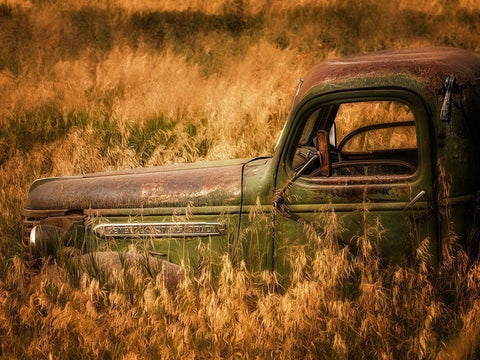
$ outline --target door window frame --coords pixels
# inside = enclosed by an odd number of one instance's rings
[[[403,184],[408,183],[427,186],[431,187],[431,161],[430,128],[429,124],[430,120],[428,109],[420,96],[409,90],[398,88],[377,88],[375,89],[347,90],[320,95],[309,99],[299,106],[295,114],[291,134],[285,143],[280,163],[283,176],[279,177],[292,178],[295,173],[292,164],[294,154],[305,124],[311,114],[323,106],[356,102],[379,101],[394,101],[402,103],[409,107],[414,116],[417,139],[417,150],[418,162],[417,169],[413,174],[403,175],[368,176],[322,177],[300,177],[296,182],[299,186],[304,187],[332,185],[366,185],[373,184],[377,186],[383,184]]]

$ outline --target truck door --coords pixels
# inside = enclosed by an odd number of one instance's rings
[[[305,101],[294,116],[290,136],[285,141],[277,174],[276,188],[280,189],[291,180],[295,173],[317,150],[318,131],[326,131],[329,135],[330,171],[320,171],[320,163],[315,163],[285,190],[285,201],[292,216],[275,215],[274,263],[277,270],[283,273],[289,266],[289,257],[299,246],[308,249],[308,241],[303,230],[305,222],[325,226],[326,213],[334,211],[340,225],[336,231],[337,240],[355,251],[358,236],[364,234],[366,229],[381,228],[371,240],[378,243],[381,256],[391,262],[398,263],[407,262],[414,254],[417,244],[428,236],[431,240],[432,262],[436,259],[437,251],[435,219],[433,215],[434,196],[431,171],[432,165],[427,111],[421,100],[415,95],[405,90],[353,91],[322,96]]]

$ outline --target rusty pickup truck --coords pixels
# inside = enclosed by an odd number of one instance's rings
[[[432,257],[438,259],[442,238],[452,229],[474,249],[478,238],[471,236],[477,221],[478,193],[480,186],[480,58],[467,51],[453,48],[433,47],[379,52],[324,61],[315,66],[299,83],[290,113],[272,156],[247,159],[166,166],[66,177],[38,179],[31,186],[24,210],[23,231],[25,244],[35,250],[52,251],[52,245],[73,246],[88,252],[103,249],[120,249],[134,244],[171,262],[179,264],[196,256],[202,243],[219,252],[225,251],[233,243],[240,243],[244,251],[254,254],[260,268],[285,272],[289,248],[307,241],[303,235],[305,224],[318,224],[319,213],[333,210],[342,225],[337,236],[339,242],[355,247],[355,238],[362,230],[362,221],[380,221],[384,230],[378,245],[383,256],[397,263],[408,261],[419,239],[430,237]],[[246,231],[257,218],[251,215],[252,211],[259,211],[268,218],[260,235]]]

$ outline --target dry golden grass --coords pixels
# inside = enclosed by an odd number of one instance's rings
[[[112,272],[99,266],[82,271],[65,259],[60,259],[61,266],[54,272],[48,267],[44,267],[41,274],[33,277],[20,258],[14,257],[2,282],[0,305],[2,348],[6,356],[76,358],[278,358],[282,359],[301,358],[433,358],[443,347],[442,343],[450,339],[452,328],[460,329],[456,322],[461,319],[463,323],[459,338],[442,352],[465,358],[475,358],[476,345],[471,336],[477,336],[478,300],[461,294],[479,294],[479,269],[466,267],[466,258],[453,239],[446,241],[443,251],[447,257],[439,272],[429,267],[428,238],[422,242],[411,267],[382,267],[376,254],[375,237],[381,237],[381,226],[365,228],[358,238],[359,252],[354,255],[336,243],[334,235],[338,226],[334,214],[324,214],[324,222],[332,225],[320,234],[310,234],[310,241],[316,245],[312,258],[301,251],[295,254],[289,287],[279,290],[275,274],[249,272],[242,261],[236,266],[225,255],[219,277],[212,276],[212,267],[204,266],[196,277],[186,277],[174,295],[166,289],[160,273],[146,271],[144,266],[126,263],[119,271]],[[447,299],[456,291],[457,300]]]
[[[350,132],[363,126],[367,126],[384,123],[402,122],[415,120],[413,113],[407,105],[401,103],[388,101],[375,101],[371,102],[342,104],[339,108],[336,118],[336,133],[337,139],[342,139]],[[415,126],[390,129],[383,129],[370,132],[353,138],[344,149],[348,151],[380,150],[397,148],[398,149],[417,148],[417,142]]]
[[[95,0],[85,0],[77,1],[67,0],[65,1],[52,1],[44,3],[43,6],[55,6],[56,8],[75,9],[87,6],[109,9],[114,8],[121,8],[130,11],[197,11],[209,14],[221,14],[227,11],[241,11],[248,14],[254,14],[260,12],[282,11],[294,9],[300,7],[329,6],[341,4],[343,0],[301,0],[293,2],[286,0],[227,0],[223,1],[189,0],[180,2],[172,0],[157,1],[153,0],[108,0],[100,3]],[[477,0],[459,0],[452,2],[447,2],[440,0],[402,0],[390,2],[390,6],[399,9],[412,9],[430,13],[437,13],[442,11],[446,8],[453,6],[470,10],[476,10],[480,9],[480,2]],[[36,7],[37,3],[31,0],[2,0],[6,4],[28,8]]]
[[[322,234],[309,234],[315,250],[311,256],[301,251],[294,254],[287,286],[283,288],[274,274],[253,271],[233,253],[223,259],[219,277],[207,261],[195,277],[187,275],[175,296],[165,289],[160,275],[131,264],[114,273],[93,268],[81,269],[66,258],[59,259],[59,268],[45,267],[39,272],[28,267],[20,240],[20,214],[29,184],[36,178],[180,162],[252,156],[271,153],[293,97],[296,81],[312,64],[326,58],[365,51],[424,45],[452,45],[480,52],[480,2],[471,0],[401,1],[237,1],[90,1],[48,1],[6,0],[0,1],[0,250],[0,358],[97,358],[132,359],[155,358],[421,358],[478,358],[480,275],[478,266],[466,267],[465,255],[453,236],[444,242],[444,261],[438,272],[428,266],[428,239],[423,239],[411,267],[382,267],[375,251],[375,241],[381,234],[381,224],[364,230],[357,240],[361,251],[355,254],[337,246],[334,237],[338,224],[334,214],[322,214],[329,225]],[[263,229],[248,229],[251,233],[262,234]]]

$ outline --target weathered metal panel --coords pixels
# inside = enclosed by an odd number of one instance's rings
[[[390,50],[324,61],[313,67],[306,76],[297,96],[295,105],[301,102],[304,96],[314,87],[328,83],[340,83],[346,80],[357,80],[361,78],[384,78],[386,85],[391,85],[387,82],[389,77],[402,75],[415,79],[422,84],[425,89],[434,93],[442,90],[443,82],[451,73],[455,76],[457,83],[465,87],[477,84],[480,79],[480,58],[472,53],[464,50],[446,47],[432,47],[416,49]]]
[[[46,180],[32,186],[26,207],[30,209],[70,209],[148,207],[208,206],[221,205],[239,205],[240,189],[241,162],[233,160],[232,164],[224,161],[223,166],[202,168],[192,163],[190,167],[183,165],[183,169],[177,170],[169,169],[165,171],[161,168],[145,172],[121,173],[114,176],[108,173],[103,176],[99,174],[67,178],[54,178]]]

